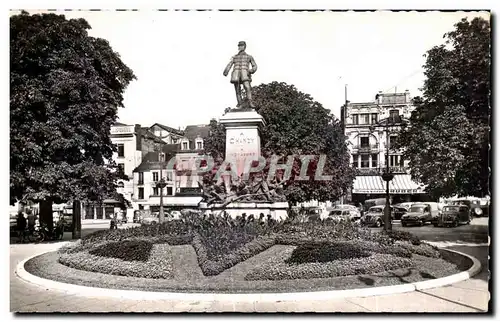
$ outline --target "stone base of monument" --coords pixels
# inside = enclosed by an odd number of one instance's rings
[[[200,209],[203,213],[208,215],[211,213],[215,215],[223,214],[223,211],[227,212],[230,217],[235,218],[244,214],[248,217],[253,214],[255,219],[258,219],[261,213],[264,214],[265,218],[269,215],[274,219],[279,221],[287,219],[289,206],[288,202],[260,202],[256,203],[248,202],[235,202],[222,207],[222,204],[214,204],[208,205],[205,203],[200,203]]]

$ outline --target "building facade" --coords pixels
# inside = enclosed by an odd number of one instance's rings
[[[402,159],[402,151],[394,148],[393,144],[403,123],[407,122],[414,108],[412,104],[409,90],[402,93],[396,93],[386,94],[379,92],[373,102],[355,103],[348,102],[343,110],[343,121],[345,134],[348,138],[351,157],[351,165],[359,170],[359,174],[355,179],[352,189],[346,200],[357,204],[369,199],[385,197],[386,183],[382,179],[381,174],[386,171],[387,161],[390,171],[394,176],[390,183],[390,193],[393,203],[408,201],[422,201],[427,199],[423,186],[413,181],[409,172],[408,161]],[[390,120],[392,125],[388,128],[383,126]],[[386,150],[389,149],[389,157],[386,161]]]
[[[155,150],[155,146],[164,143],[161,139],[150,132],[148,128],[142,128],[140,124],[130,125],[116,122],[111,128],[110,135],[112,143],[117,146],[117,152],[114,153],[113,158],[119,168],[129,180],[119,180],[117,183],[118,187],[116,192],[122,195],[124,200],[106,199],[101,203],[87,203],[83,205],[82,216],[82,221],[105,220],[109,220],[117,210],[125,204],[128,205],[127,214],[128,220],[132,220],[133,216],[133,210],[138,207],[133,202],[136,185],[134,181],[134,169],[140,165],[147,154]]]
[[[153,212],[159,212],[160,202],[160,189],[156,186],[161,178],[165,179],[166,186],[163,190],[163,203],[166,210],[179,210],[187,208],[197,208],[202,199],[201,190],[198,184],[201,178],[193,171],[197,157],[204,151],[204,140],[209,134],[209,128],[205,125],[189,125],[181,132],[169,133],[167,129],[173,129],[162,125],[155,124],[150,129],[160,135],[163,141],[161,152],[149,152],[144,158],[140,165],[133,170],[133,179],[135,190],[132,200],[135,210],[149,210]]]

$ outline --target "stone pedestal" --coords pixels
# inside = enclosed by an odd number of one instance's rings
[[[250,163],[253,160],[258,160],[261,151],[259,129],[265,122],[263,118],[254,110],[235,110],[227,113],[220,119],[220,123],[224,125],[226,130],[226,148],[225,159],[237,168],[233,169],[239,177],[242,175],[245,165]]]

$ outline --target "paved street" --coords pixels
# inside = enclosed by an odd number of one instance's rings
[[[487,233],[487,220],[476,221],[473,225],[449,230],[445,236],[449,237],[450,248],[473,255],[480,260],[483,268],[481,272],[473,278],[449,286],[422,291],[400,294],[359,298],[340,299],[319,301],[301,301],[263,302],[177,301],[167,300],[145,301],[123,300],[114,298],[98,297],[89,298],[68,292],[65,293],[42,288],[26,283],[15,276],[15,267],[20,261],[31,255],[55,249],[65,242],[39,244],[35,246],[31,244],[15,245],[10,245],[10,276],[11,280],[10,295],[11,300],[10,309],[15,312],[65,312],[69,311],[90,312],[179,312],[183,311],[196,312],[218,312],[225,311],[248,312],[258,311],[263,312],[305,312],[309,311],[324,312],[340,311],[345,312],[474,312],[487,311],[489,295],[488,290],[488,247],[475,242],[463,241],[462,236],[474,236],[473,240],[484,239],[483,234]],[[429,234],[435,228],[431,226],[406,228],[419,235]],[[86,235],[96,230],[107,228],[107,225],[83,225],[82,234]],[[72,234],[66,234],[68,239]]]

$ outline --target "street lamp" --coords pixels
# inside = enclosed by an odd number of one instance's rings
[[[165,160],[165,155],[163,152],[159,152],[160,171],[159,175],[160,179],[157,183],[156,187],[159,189],[160,195],[160,202],[159,219],[159,223],[163,223],[165,218],[164,214],[163,195],[163,190],[166,186],[166,183],[163,177],[162,172],[163,164]]]
[[[384,210],[384,231],[392,230],[392,223],[390,209],[390,194],[389,190],[390,182],[394,177],[389,166],[389,154],[390,150],[389,143],[389,135],[394,127],[401,127],[405,125],[403,125],[399,116],[396,118],[391,116],[391,117],[381,120],[376,124],[370,126],[370,131],[372,134],[377,126],[383,128],[386,136],[386,150],[385,157],[386,163],[385,172],[382,173],[381,177],[386,183],[386,202]]]

